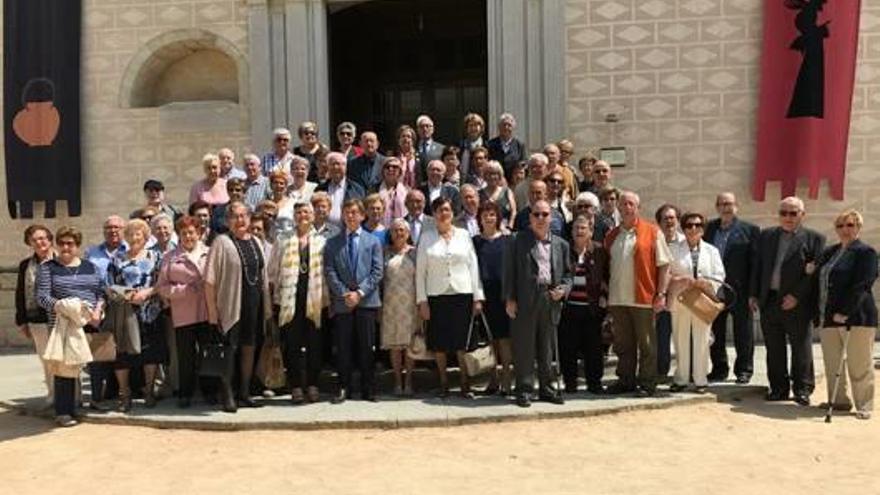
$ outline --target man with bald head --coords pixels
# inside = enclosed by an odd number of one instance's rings
[[[362,132],[360,140],[360,145],[363,151],[362,155],[351,158],[348,162],[347,169],[347,178],[352,181],[357,183],[362,186],[365,191],[372,191],[376,189],[382,180],[382,166],[385,158],[379,151],[379,142],[376,133],[370,131]]]
[[[427,173],[427,181],[420,189],[425,198],[425,214],[431,215],[432,211],[431,205],[433,201],[440,197],[448,198],[452,204],[454,215],[460,214],[461,210],[461,198],[458,188],[453,185],[443,182],[446,169],[446,165],[440,160],[433,160],[428,164]]]
[[[515,199],[517,207],[521,209],[529,204],[528,197],[529,189],[529,185],[532,181],[539,180],[543,180],[547,174],[549,161],[546,155],[542,153],[533,153],[528,160],[528,177],[517,185],[514,191]]]
[[[235,167],[235,153],[229,148],[222,148],[218,151],[218,155],[221,167],[220,172],[220,177],[227,180],[235,178],[246,179],[247,175],[244,171]]]
[[[528,229],[531,221],[531,212],[534,204],[540,201],[547,201],[547,184],[542,180],[533,180],[528,187],[528,202],[526,207],[521,209],[515,217],[513,226],[514,230],[520,231]],[[565,220],[562,214],[557,210],[551,208],[550,229],[554,234],[564,238],[565,224]]]
[[[716,199],[716,209],[720,217],[708,222],[703,236],[704,240],[717,248],[722,258],[726,275],[726,282],[732,286],[739,296],[732,307],[721,312],[713,323],[714,341],[709,349],[713,368],[707,377],[711,381],[726,381],[730,368],[728,362],[726,346],[727,322],[730,316],[733,320],[733,329],[736,358],[733,369],[737,384],[748,384],[753,374],[753,362],[754,344],[751,313],[748,307],[747,295],[752,272],[755,268],[753,263],[752,246],[761,231],[757,226],[738,218],[738,204],[733,192],[721,192]]]
[[[102,243],[89,247],[85,252],[84,258],[95,264],[102,279],[106,278],[108,266],[112,258],[118,253],[124,253],[128,249],[123,239],[123,230],[126,223],[124,219],[117,215],[112,215],[107,217],[103,224],[103,234],[104,240]]]
[[[327,220],[337,225],[342,225],[342,205],[350,199],[362,199],[365,195],[365,190],[359,183],[347,178],[347,161],[345,155],[339,152],[331,152],[327,154],[328,174],[328,179],[324,182],[316,187],[316,192],[321,191],[326,192],[330,197],[331,208]]]

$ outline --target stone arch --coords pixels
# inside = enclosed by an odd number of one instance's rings
[[[119,94],[119,105],[123,108],[133,108],[154,107],[174,100],[175,96],[182,96],[185,101],[204,99],[218,99],[232,101],[246,107],[248,98],[248,63],[246,57],[235,44],[216,33],[201,29],[182,29],[163,33],[144,44],[135,54],[124,71]],[[212,87],[205,88],[206,98],[190,97],[197,88],[183,88],[179,95],[169,94],[167,90],[170,83],[181,80],[188,69],[202,70],[211,67],[215,70],[234,70],[234,77]],[[195,85],[200,84],[197,80],[191,82]]]

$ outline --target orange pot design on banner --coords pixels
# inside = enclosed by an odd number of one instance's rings
[[[32,147],[51,146],[57,136],[61,120],[60,114],[54,106],[54,84],[48,78],[35,78],[28,81],[25,85],[22,92],[22,109],[15,116],[12,124],[14,132],[23,142]],[[39,85],[48,91],[48,101],[31,101],[31,99],[42,100],[45,96],[29,96],[29,91]]]

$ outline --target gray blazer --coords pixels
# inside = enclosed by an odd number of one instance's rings
[[[538,288],[537,279],[538,268],[536,260],[537,246],[537,241],[531,229],[516,232],[512,241],[507,244],[504,256],[504,268],[502,286],[502,297],[504,301],[515,301],[518,307],[517,314],[530,313],[541,295]],[[551,234],[551,285],[563,288],[567,296],[571,289],[573,278],[568,242],[558,236]],[[559,324],[564,299],[551,305],[551,314],[552,324]]]

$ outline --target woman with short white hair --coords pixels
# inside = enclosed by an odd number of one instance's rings
[[[201,200],[210,205],[221,205],[229,202],[229,198],[226,186],[226,179],[221,178],[221,164],[218,156],[214,154],[208,153],[203,156],[202,163],[205,178],[197,181],[191,186],[189,197],[189,205]]]

